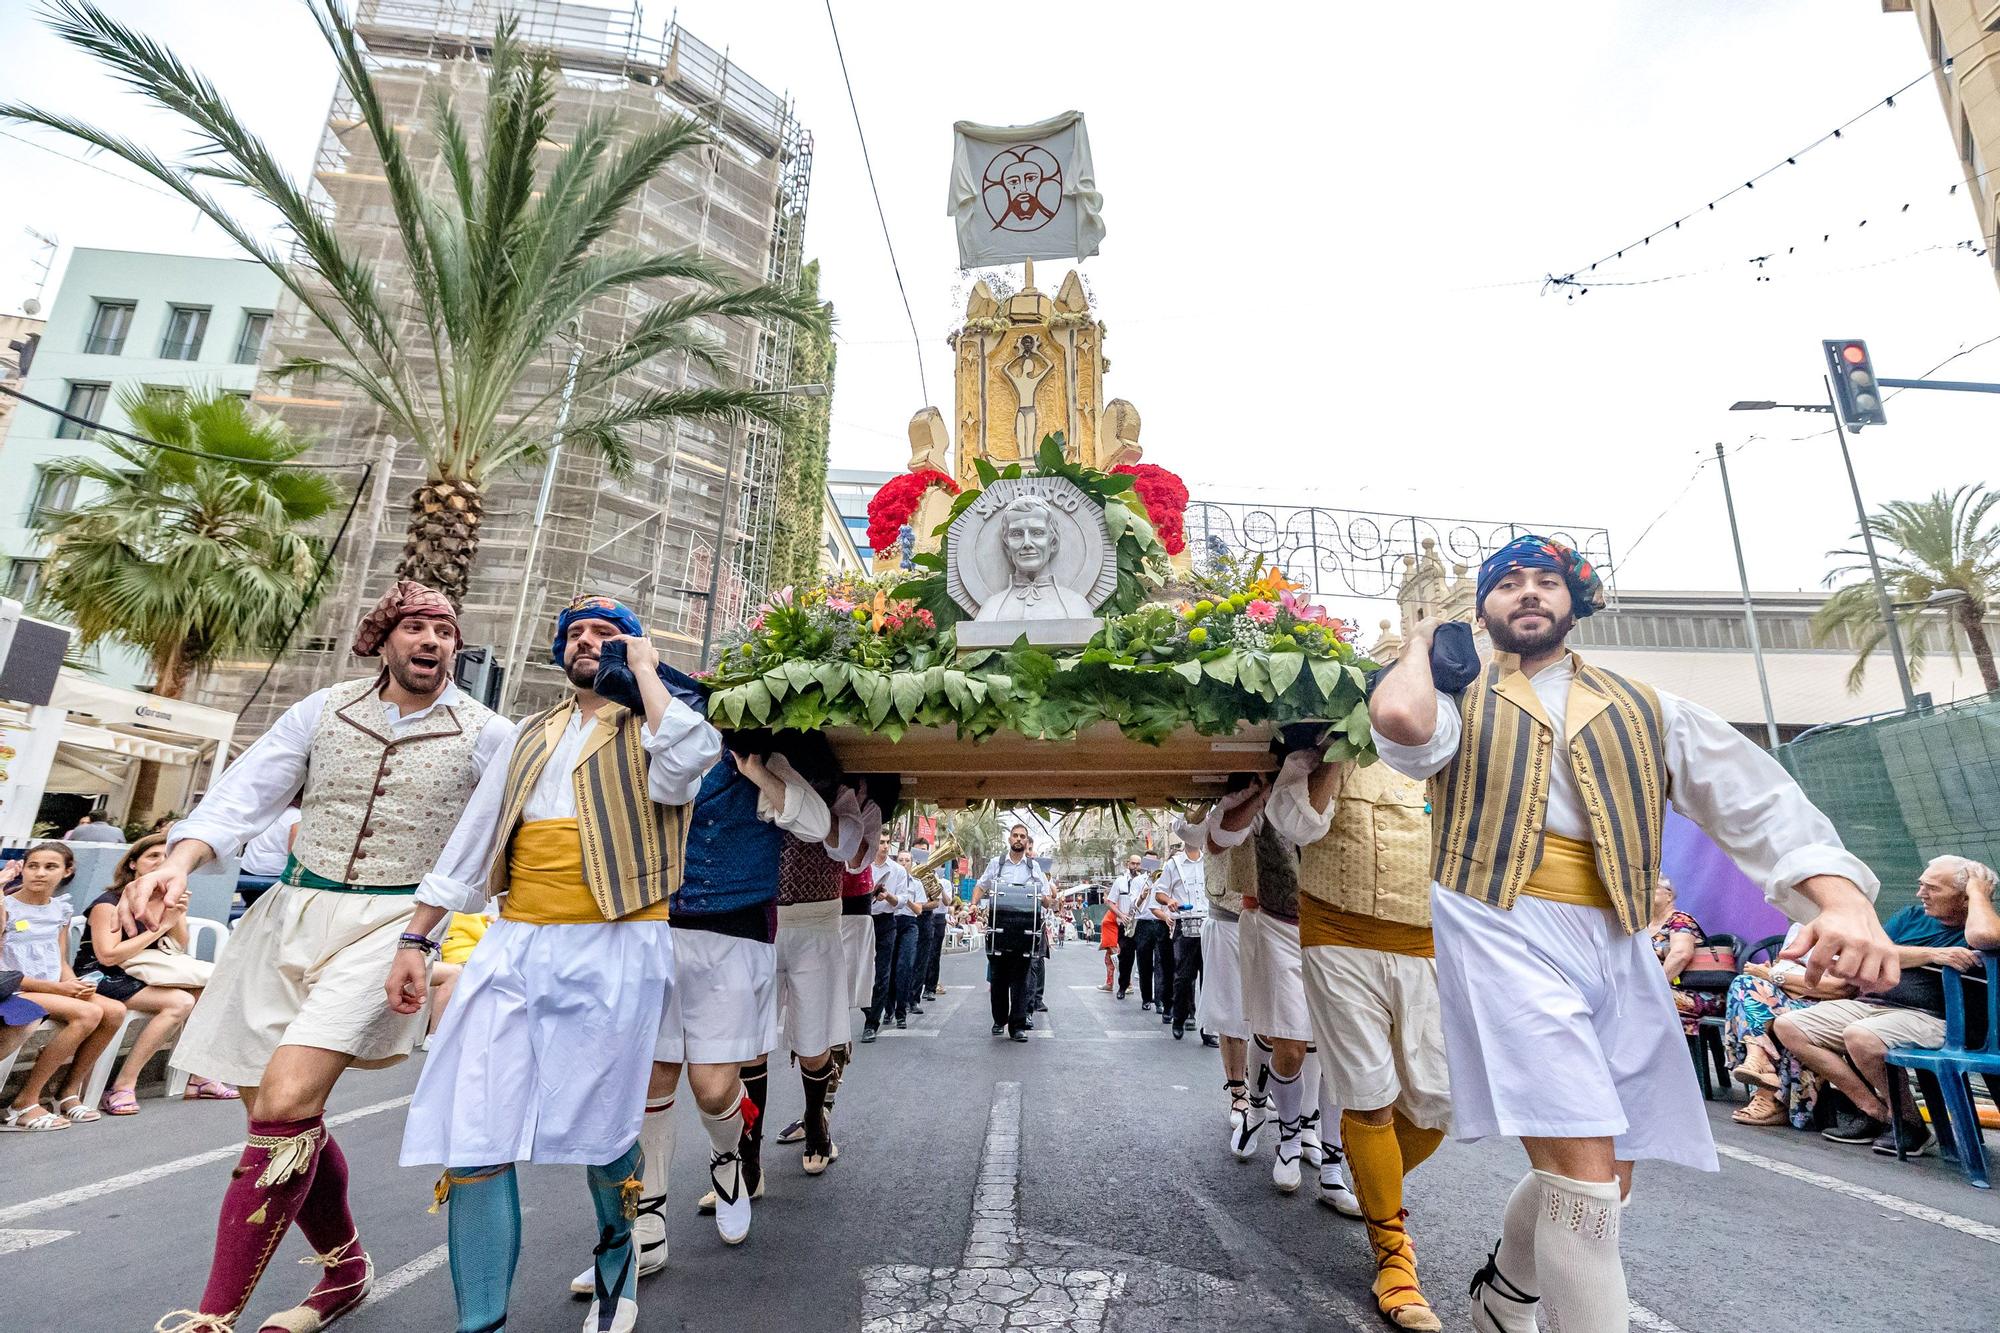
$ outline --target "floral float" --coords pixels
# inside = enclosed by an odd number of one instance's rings
[[[867,534],[870,547],[878,551],[890,550],[897,545],[903,528],[910,522],[926,492],[933,486],[941,486],[955,496],[961,489],[949,475],[936,469],[924,469],[903,474],[885,483],[869,501]]]
[[[1121,465],[1112,469],[1113,475],[1128,475],[1134,477],[1134,489],[1168,554],[1179,555],[1185,550],[1184,521],[1190,496],[1185,484],[1176,473],[1154,464],[1142,463],[1135,465]]]

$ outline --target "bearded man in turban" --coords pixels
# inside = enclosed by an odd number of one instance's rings
[[[1540,1327],[1575,1333],[1624,1333],[1630,1315],[1618,1237],[1636,1160],[1649,1157],[1711,1172],[1719,1168],[1669,988],[1644,929],[1659,870],[1667,805],[1699,825],[1785,913],[1807,925],[1785,955],[1804,958],[1811,981],[1826,973],[1870,991],[1895,983],[1898,959],[1870,904],[1880,884],[1777,762],[1708,709],[1587,663],[1565,644],[1574,623],[1603,606],[1603,581],[1579,553],[1543,536],[1521,536],[1484,561],[1477,582],[1477,613],[1496,658],[1454,694],[1433,673],[1430,624],[1419,625],[1369,700],[1375,747],[1392,769],[1429,782],[1433,808],[1431,913],[1455,1138],[1519,1137],[1532,1164],[1505,1207],[1501,1240],[1471,1285],[1471,1326],[1489,1333]]]

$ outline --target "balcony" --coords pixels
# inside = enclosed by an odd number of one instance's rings
[[[104,336],[90,336],[85,340],[84,352],[88,354],[115,356],[121,355],[125,342],[125,335],[121,333],[116,335]]]

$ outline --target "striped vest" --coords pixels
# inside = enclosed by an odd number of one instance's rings
[[[572,775],[586,886],[606,920],[614,920],[668,899],[681,882],[688,825],[688,806],[659,806],[648,797],[648,758],[642,743],[643,716],[607,702],[598,710]],[[490,898],[506,891],[511,843],[529,794],[560,741],[574,704],[565,703],[523,722],[509,762],[493,859],[488,871],[487,892]]]
[[[1503,909],[1510,909],[1540,862],[1555,743],[1552,724],[1525,675],[1495,664],[1463,692],[1458,703],[1464,727],[1456,757],[1432,778],[1434,877],[1440,885]],[[1659,698],[1650,688],[1587,664],[1572,654],[1574,672],[1566,710],[1565,754],[1591,825],[1597,869],[1626,933],[1634,933],[1649,920],[1652,893],[1660,868],[1669,779],[1665,763],[1665,726]]]

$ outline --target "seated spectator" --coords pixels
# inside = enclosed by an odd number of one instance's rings
[[[1690,915],[1677,909],[1675,889],[1668,877],[1661,875],[1657,880],[1653,900],[1653,913],[1648,930],[1656,955],[1660,960],[1668,982],[1674,987],[1673,997],[1685,1035],[1696,1035],[1701,1017],[1719,1014],[1723,1008],[1722,996],[1712,992],[1683,990],[1680,985],[1680,975],[1705,937],[1697,921]]]
[[[47,1013],[43,1007],[19,994],[19,984],[0,979],[0,1062],[4,1062],[24,1045]]]
[[[78,978],[95,982],[98,994],[123,1003],[127,1009],[151,1015],[100,1100],[100,1110],[115,1117],[138,1114],[136,1082],[149,1060],[171,1042],[199,997],[200,987],[150,985],[125,970],[124,966],[165,939],[184,955],[189,947],[185,905],[169,913],[158,928],[127,935],[119,924],[117,908],[122,891],[132,880],[157,868],[166,860],[165,835],[155,833],[132,844],[118,862],[108,889],[93,900],[85,911],[86,927],[76,951],[73,969]],[[190,1100],[236,1100],[240,1095],[226,1084],[205,1077],[191,1079],[184,1097]],[[196,966],[187,970],[207,973],[211,966],[198,960],[186,960]]]
[[[1732,1115],[1736,1122],[1757,1127],[1789,1123],[1798,1130],[1810,1127],[1820,1087],[1818,1077],[1775,1041],[1768,1030],[1778,1014],[1808,1007],[1821,1000],[1852,998],[1853,988],[1826,978],[1816,988],[1805,982],[1805,968],[1795,961],[1747,964],[1729,988],[1725,1006],[1725,1047],[1734,1077],[1755,1090],[1751,1100]],[[1784,941],[1788,946],[1803,927],[1795,922],[1788,931]]]
[[[63,840],[108,843],[121,843],[125,841],[123,833],[115,826],[101,821],[93,814],[85,814],[79,817],[76,826],[62,835]]]
[[[1906,1119],[1900,1126],[1888,1124],[1887,1079],[1902,1074],[1887,1067],[1886,1051],[1900,1047],[1934,1049],[1942,1045],[1945,1033],[1941,975],[1933,969],[1948,967],[1968,972],[1984,967],[1980,955],[1967,945],[1968,902],[1974,878],[1989,884],[1993,871],[1957,855],[1934,858],[1918,881],[1917,901],[1886,921],[1884,931],[1897,946],[1904,975],[1899,985],[1882,995],[1828,1001],[1779,1015],[1769,1029],[1802,1065],[1843,1092],[1858,1110],[1822,1132],[1829,1141],[1872,1144],[1876,1152],[1895,1153],[1900,1135],[1905,1151],[1917,1155],[1932,1148],[1931,1130],[1916,1117],[1913,1099],[1905,1097]]]
[[[75,875],[75,861],[71,850],[61,842],[42,842],[31,847],[22,862],[20,890],[5,901],[4,922],[0,924],[0,967],[22,972],[21,993],[63,1026],[43,1047],[16,1099],[0,1118],[0,1130],[41,1132],[99,1120],[100,1112],[82,1103],[82,1094],[97,1059],[118,1034],[125,1014],[124,1006],[76,977],[66,960],[67,930],[73,913],[70,897],[61,891]],[[52,1112],[42,1106],[42,1094],[55,1075],[67,1065],[71,1072]]]

